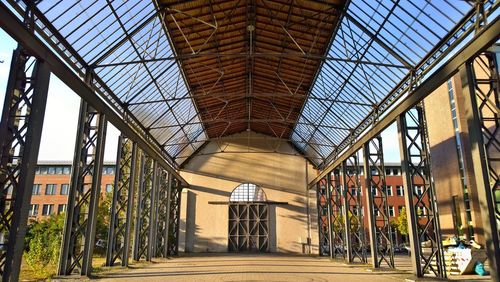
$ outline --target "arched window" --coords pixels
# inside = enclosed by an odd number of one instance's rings
[[[230,202],[243,202],[264,201],[268,201],[264,192],[261,188],[254,184],[248,183],[244,183],[235,188],[232,193],[230,197]]]

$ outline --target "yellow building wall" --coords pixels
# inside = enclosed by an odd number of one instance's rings
[[[316,208],[316,200],[314,196],[308,199],[307,184],[316,176],[316,172],[310,164],[287,143],[266,136],[251,132],[247,132],[220,139],[218,142],[210,142],[190,160],[181,171],[181,175],[187,180],[190,186],[183,194],[180,230],[180,249],[189,252],[226,252],[228,244],[228,204],[212,204],[208,202],[228,202],[232,191],[241,183],[254,183],[263,189],[269,201],[284,202],[288,204],[270,205],[270,251],[292,253],[317,253]],[[308,238],[312,239],[311,246],[307,246]]]

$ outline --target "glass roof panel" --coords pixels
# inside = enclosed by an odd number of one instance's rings
[[[351,136],[363,132],[361,125],[367,127],[366,119],[378,115],[377,109],[386,109],[391,102],[395,101],[396,96],[401,96],[406,90],[397,88],[407,87],[410,71],[415,68],[417,76],[424,72],[424,68],[432,65],[432,61],[422,65],[425,60],[436,60],[428,54],[435,52],[436,57],[441,55],[451,44],[453,37],[447,42],[443,40],[473,7],[465,1],[439,0],[412,1],[408,0],[391,1],[379,0],[352,0],[342,18],[327,52],[327,56],[319,71],[291,137],[296,146],[307,154],[316,157],[316,165],[323,165],[346,144]],[[434,49],[443,42],[442,49]],[[494,1],[489,1],[487,5],[491,6]]]

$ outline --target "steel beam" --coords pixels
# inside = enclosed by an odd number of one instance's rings
[[[378,135],[398,118],[402,114],[417,104],[445,82],[451,77],[458,72],[459,67],[472,58],[476,57],[479,53],[488,48],[498,40],[500,25],[500,18],[498,17],[480,30],[469,43],[465,45],[438,68],[432,74],[416,87],[408,93],[408,95],[383,116],[379,117],[378,121],[374,121],[372,127],[366,130],[364,134],[353,141],[350,147],[339,154],[336,159],[323,169],[314,180],[309,183],[309,188],[314,189],[316,183],[320,181],[327,173],[341,164],[343,160],[358,150],[371,139]]]
[[[72,168],[71,184],[69,193],[60,259],[58,275],[69,275],[76,272],[82,275],[90,275],[92,268],[92,259],[96,230],[97,211],[100,192],[103,158],[107,123],[104,115],[93,108],[86,101],[81,101],[74,157]],[[85,79],[90,80],[90,75]]]
[[[371,257],[373,268],[379,268],[384,261],[389,267],[394,268],[394,256],[391,226],[389,220],[390,216],[387,201],[385,172],[382,143],[382,139],[379,135],[365,144],[363,153],[364,159],[365,188],[370,240],[371,250]]]
[[[151,261],[151,230],[153,222],[151,217],[154,206],[154,184],[153,180],[154,176],[155,163],[152,158],[143,153],[141,160],[141,168],[139,182],[139,186],[137,206],[136,215],[133,259],[138,262],[142,257],[147,261]]]
[[[167,258],[168,234],[169,203],[170,197],[169,181],[171,181],[171,175],[164,170],[160,170],[159,181],[158,198],[157,206],[156,235],[154,256]]]
[[[181,195],[182,187],[177,179],[173,179],[173,184],[171,187],[170,196],[169,225],[168,230],[169,234],[168,241],[168,248],[167,255],[170,256],[177,255],[178,253],[179,226],[180,217],[181,199]]]
[[[346,259],[346,248],[345,244],[346,242],[344,238],[345,235],[343,211],[343,203],[344,199],[342,194],[343,188],[342,190],[340,171],[339,169],[334,169],[330,174],[330,179],[331,193],[330,202],[332,213],[331,225],[332,225],[332,242],[333,249],[331,250],[332,254],[332,258],[337,259],[337,258]]]
[[[146,153],[158,160],[159,164],[166,169],[182,182],[183,185],[188,186],[188,184],[171,165],[161,149],[154,146],[150,135],[138,131],[130,124],[124,120],[122,115],[113,110],[93,89],[92,85],[84,81],[64,62],[49,48],[39,38],[32,34],[7,6],[2,2],[0,2],[0,27],[4,30],[30,53],[47,63],[51,72],[67,85],[78,95],[95,109],[99,112],[105,114],[108,121],[114,125],[118,130],[131,139]]]
[[[363,263],[367,262],[365,239],[365,233],[363,221],[363,210],[361,198],[361,188],[359,174],[359,166],[357,154],[354,154],[344,161],[343,173],[344,175],[344,196],[346,230],[346,234],[349,233],[349,242],[347,250],[347,254],[348,262],[353,262],[356,260]]]
[[[325,204],[327,208],[328,238],[329,248],[329,252],[330,258],[333,258],[334,256],[333,252],[334,248],[333,226],[332,221],[333,214],[332,211],[332,188],[331,172],[330,174],[327,174],[326,180],[324,184],[326,192]]]
[[[499,161],[500,143],[500,125],[499,74],[498,45],[495,50],[486,52],[466,63],[460,70],[461,80],[463,89],[461,98],[464,104],[465,112],[464,117],[467,121],[468,131],[468,141],[471,146],[470,151],[464,153],[471,155],[467,158],[472,160],[473,172],[475,176],[475,184],[477,188],[477,196],[481,210],[482,225],[484,234],[492,281],[498,281],[500,277],[500,206],[498,201],[500,193]]]
[[[118,144],[117,161],[115,171],[115,180],[111,205],[110,223],[108,235],[107,246],[106,266],[113,266],[119,258],[122,266],[128,266],[128,258],[130,247],[130,229],[132,217],[133,202],[135,190],[135,173],[137,153],[137,146],[131,140],[120,134]]]
[[[330,226],[328,216],[329,214],[328,209],[327,185],[326,179],[322,179],[321,181],[317,183],[317,191],[316,189],[317,197],[318,221],[319,248],[319,256],[325,256],[330,255],[330,249],[331,245],[330,240]]]
[[[6,237],[0,248],[0,272],[3,281],[17,281],[19,277],[22,255],[24,251],[24,239],[26,232],[29,207],[32,193],[31,189],[33,185],[46,104],[50,73],[48,66],[44,61],[33,57],[20,46],[13,53],[0,125],[0,232]]]
[[[446,277],[445,265],[444,258],[437,206],[437,200],[435,194],[435,189],[430,170],[431,167],[426,125],[423,107],[419,106],[401,115],[398,120],[398,129],[400,145],[403,181],[405,188],[404,192],[405,196],[405,203],[408,221],[408,231],[410,242],[413,272],[420,278],[425,274],[430,273],[438,277]]]

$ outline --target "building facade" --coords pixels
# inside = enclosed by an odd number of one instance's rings
[[[67,162],[48,161],[38,162],[36,170],[29,213],[30,220],[38,219],[42,219],[53,214],[58,214],[66,211],[66,208],[71,179],[71,163]],[[111,192],[113,188],[115,165],[110,163],[103,164],[103,172],[101,182],[101,193]]]

